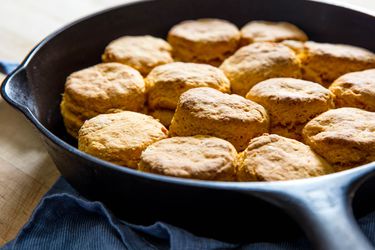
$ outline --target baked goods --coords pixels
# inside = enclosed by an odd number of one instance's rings
[[[299,60],[293,50],[286,46],[279,43],[261,42],[251,44],[240,49],[233,55],[224,61],[220,67],[229,79],[231,83],[232,92],[240,95],[245,96],[250,89],[257,83],[270,78],[281,77],[289,77],[300,78],[301,76]]]
[[[303,130],[303,135],[305,142],[330,163],[340,167],[352,167],[371,162],[375,160],[375,113],[355,108],[340,108],[330,110],[318,116],[307,123]]]
[[[128,65],[136,69],[144,76],[145,76],[156,66],[168,63],[173,62],[173,59],[171,54],[172,50],[171,46],[167,42],[162,39],[150,36],[124,36],[117,39],[111,42],[105,49],[102,59],[105,62],[116,62]]]
[[[226,20],[205,18],[207,19],[190,20],[184,21],[172,27],[168,34],[168,42],[173,46],[173,54],[176,60],[187,62],[207,63],[216,66],[220,65],[222,61],[233,53],[238,47],[240,39],[240,33],[237,27]]]
[[[260,105],[237,95],[233,95],[225,94],[217,90],[210,88],[194,88],[183,93],[180,97],[175,114],[170,127],[170,135],[174,136],[209,135],[218,137],[226,140],[232,143],[238,151],[245,149],[248,143],[252,138],[260,135],[268,131],[269,127],[269,119],[266,110]]]
[[[335,96],[335,103],[337,107],[355,107],[363,109],[370,111],[375,112],[375,68],[367,70],[345,74],[334,81],[332,85],[328,88],[333,92]]]
[[[273,181],[305,178],[323,175],[364,164],[375,160],[375,112],[375,95],[375,54],[365,49],[348,45],[320,43],[309,41],[306,34],[296,26],[287,22],[251,21],[239,31],[236,26],[225,20],[207,18],[183,21],[171,28],[168,34],[168,42],[152,36],[124,36],[111,42],[105,49],[102,59],[104,63],[73,73],[67,79],[60,108],[68,133],[78,138],[78,148],[87,153],[113,163],[147,172],[177,177],[207,180],[234,181]]]
[[[201,87],[211,87],[223,92],[230,92],[230,83],[224,73],[219,69],[210,65],[193,63],[176,62],[157,67],[152,70],[145,80],[148,93],[148,105],[150,109],[168,109],[173,110],[175,109],[180,95],[184,92],[192,88]]]
[[[102,63],[73,73],[66,79],[65,88],[61,105],[61,111],[65,125],[68,131],[72,136],[77,137],[78,130],[85,120],[89,119],[99,114],[110,112],[116,110],[121,110],[142,111],[145,100],[145,85],[142,76],[134,69],[125,65],[117,63]]]
[[[314,177],[323,175],[333,173],[332,167],[322,158],[318,155],[308,146],[298,141],[272,134],[270,135],[268,134],[252,139],[245,151],[239,154],[238,157],[237,176],[239,181],[278,181]]]
[[[320,84],[308,81],[291,78],[273,78],[261,82],[257,84],[247,93],[246,98],[258,103],[265,107],[270,117],[271,123],[271,132],[295,139],[303,139],[300,133],[304,124],[314,117],[334,107],[333,98],[333,94],[327,89],[321,86]]]
[[[226,141],[215,137],[205,136],[195,136],[193,137],[175,137],[161,140],[151,145],[142,153],[139,165],[139,170],[159,174],[170,176],[206,180],[212,180],[231,181],[235,180],[235,161],[237,153],[233,145]]]
[[[304,42],[295,40],[285,40],[281,42],[280,43],[288,47],[294,51],[297,55],[299,55],[304,52]]]
[[[175,113],[174,110],[164,109],[155,109],[157,110],[150,111],[149,114],[150,115],[156,119],[166,127],[169,127],[171,123],[174,113]]]
[[[241,45],[247,45],[254,42],[280,42],[286,40],[290,40],[305,41],[308,39],[306,34],[296,26],[290,23],[286,22],[257,21],[251,21],[244,26],[241,30]]]
[[[340,76],[347,73],[357,71],[373,68],[375,68],[375,54],[363,48],[347,45],[338,44],[320,43],[309,41],[304,44],[304,52],[300,54],[300,58],[302,65],[302,77],[304,79],[320,83],[323,85],[328,87],[332,82]]]
[[[91,119],[86,121],[79,131],[78,146],[79,150],[83,151],[89,154],[110,162],[120,165],[136,169],[142,152],[148,146],[157,141],[166,138],[168,132],[166,128],[156,120],[150,116],[144,115],[136,112],[126,111],[116,113],[99,115]]]

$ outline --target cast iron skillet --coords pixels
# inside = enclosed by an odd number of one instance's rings
[[[354,193],[363,181],[374,175],[375,163],[327,176],[302,180],[265,183],[234,183],[201,181],[173,178],[139,172],[100,160],[77,150],[74,146],[76,142],[66,135],[59,109],[65,78],[72,72],[97,63],[106,44],[119,36],[148,34],[164,37],[171,26],[183,20],[204,17],[226,18],[240,27],[250,20],[285,20],[293,23],[305,30],[312,40],[345,43],[364,47],[375,52],[375,15],[315,1],[270,0],[160,0],[156,1],[139,2],[110,9],[80,20],[61,29],[44,40],[30,53],[22,64],[3,83],[1,91],[5,100],[20,111],[34,124],[41,136],[50,155],[63,176],[78,190],[83,194],[102,201],[119,216],[132,222],[147,224],[159,219],[186,228],[199,235],[234,241],[245,241],[279,239],[286,236],[292,238],[299,235],[299,229],[289,217],[277,207],[281,208],[299,224],[317,249],[372,249],[371,244],[361,232],[353,216],[351,204]],[[375,190],[372,179],[366,186],[368,190]],[[362,200],[369,198],[365,193]]]

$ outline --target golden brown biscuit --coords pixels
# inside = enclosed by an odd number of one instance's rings
[[[298,141],[272,134],[271,135],[265,134],[265,135],[252,139],[245,151],[238,155],[237,168],[237,176],[240,181],[277,181],[299,179],[319,176],[332,173],[334,172],[331,166],[322,158],[318,155],[308,146]]]
[[[270,128],[270,134],[276,134],[285,137],[293,139],[300,141],[303,141],[302,132],[303,129],[306,123],[302,123],[304,124],[290,124],[286,126],[282,125],[272,125]],[[272,119],[271,122],[272,124]]]
[[[300,41],[292,40],[285,40],[280,43],[288,47],[294,51],[297,55],[297,56],[302,53],[304,52],[304,42]]]
[[[233,53],[238,48],[240,37],[240,33],[237,27],[228,21],[217,19],[199,19],[197,20],[192,20],[184,21],[172,27],[168,35],[168,42],[172,45],[174,57],[178,60],[188,62],[207,63],[216,66],[220,65],[222,61]]]
[[[260,105],[237,95],[233,95],[225,94],[217,90],[210,88],[194,88],[182,94],[178,103],[177,108],[170,127],[170,134],[173,135],[183,136],[200,135],[198,134],[215,136],[226,140],[232,143],[238,151],[245,149],[249,141],[254,137],[269,131],[269,119],[266,110]]]
[[[286,40],[290,40],[305,41],[308,39],[306,34],[296,26],[290,23],[286,22],[257,21],[251,21],[244,26],[241,30],[241,45],[247,45],[254,42],[280,42]]]
[[[215,137],[205,136],[196,136],[192,137],[175,137],[162,140],[151,145],[142,153],[139,165],[139,170],[164,175],[185,178],[199,179],[204,180],[210,180],[231,181],[235,180],[235,161],[237,153],[233,145],[226,141]]]
[[[157,110],[150,111],[149,114],[150,115],[152,116],[165,126],[168,127],[170,126],[174,113],[175,113],[174,110],[164,109],[155,109]]]
[[[253,86],[257,83],[270,78],[281,77],[289,77],[300,78],[301,75],[300,70],[300,63],[295,53],[291,49],[284,45],[276,43],[263,42],[261,43],[255,43],[241,48],[233,55],[224,61],[220,67],[224,72],[230,81],[233,93],[245,96],[252,86]]]
[[[370,69],[368,70],[350,73],[344,75],[335,80],[329,88],[335,95],[335,102],[337,107],[355,107],[365,109],[365,110],[375,112],[375,69]]]
[[[329,163],[346,167],[352,167],[371,162],[375,160],[375,113],[355,108],[341,108],[330,110],[318,116],[307,123],[303,130],[303,136],[306,143],[312,147],[315,151],[326,159]]]
[[[301,126],[314,117],[334,107],[333,98],[333,94],[327,89],[321,86],[320,84],[308,81],[291,78],[273,78],[261,82],[257,84],[250,90],[246,96],[246,98],[258,103],[265,107],[270,117],[271,123],[271,129],[272,133],[276,133],[288,137],[290,136],[295,139],[301,139]]]
[[[142,151],[155,142],[162,139],[167,138],[167,129],[159,122],[150,116],[130,111],[124,111],[117,113],[99,115],[91,119],[86,121],[79,131],[78,146],[79,150],[83,151],[89,154],[110,162],[120,165],[132,168],[137,168]]]
[[[67,79],[65,85],[65,89],[62,102],[60,106],[65,125],[72,136],[77,137],[78,130],[85,120],[89,119],[99,114],[111,112],[114,110],[123,110],[142,111],[145,100],[145,84],[141,75],[134,69],[125,65],[117,63],[103,63],[72,73]]]
[[[375,54],[365,49],[353,46],[338,44],[318,43],[309,41],[304,44],[304,52],[300,54],[300,58],[302,65],[302,77],[304,79],[320,83],[323,85],[328,87],[332,82],[340,76],[347,73],[357,71],[373,68],[375,68]]]
[[[117,39],[111,42],[105,49],[102,59],[105,62],[116,62],[128,65],[136,69],[144,76],[145,76],[156,66],[168,63],[173,62],[173,59],[171,54],[172,50],[171,46],[167,42],[162,39],[150,36],[125,36]]]
[[[189,63],[176,62],[157,67],[151,71],[145,80],[148,93],[148,104],[151,109],[156,109],[161,108],[175,110],[180,95],[187,90],[198,87],[211,87],[223,92],[230,92],[230,83],[224,73],[219,69],[210,65],[203,64]]]

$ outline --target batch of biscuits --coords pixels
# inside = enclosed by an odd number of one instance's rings
[[[228,21],[207,18],[180,22],[170,29],[167,40],[150,36],[125,36],[112,41],[104,50],[101,63],[73,73],[67,77],[61,110],[67,132],[78,140],[78,149],[99,158],[122,166],[156,174],[185,178],[224,181],[274,181],[307,178],[333,173],[375,161],[375,54],[363,48],[348,45],[323,43],[309,41],[307,35],[299,28],[292,24],[284,22],[252,21],[240,29]]]

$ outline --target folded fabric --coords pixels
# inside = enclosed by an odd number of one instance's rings
[[[29,221],[22,229],[13,241],[6,244],[2,249],[84,249],[166,249],[179,250],[198,249],[202,250],[221,249],[267,249],[271,250],[288,249],[305,249],[310,247],[306,239],[273,243],[264,242],[247,244],[231,244],[212,239],[198,237],[184,230],[162,222],[158,222],[150,226],[140,226],[124,222],[114,217],[105,207],[102,203],[95,201],[89,201],[79,195],[64,179],[60,179],[45,196],[35,210]],[[375,244],[375,211],[359,221],[361,227],[370,240]]]
[[[8,62],[0,61],[0,73],[6,74],[10,74],[16,67],[18,67],[19,64],[17,63],[12,63]]]

